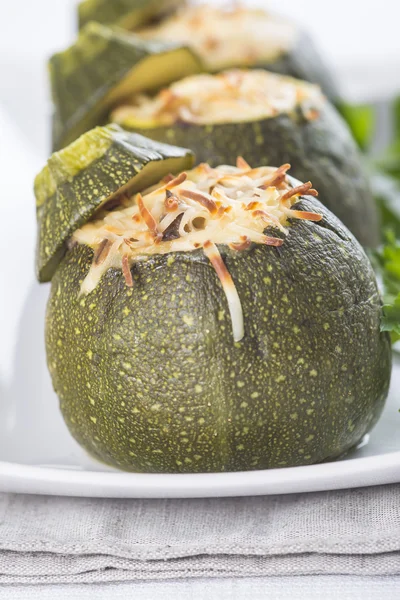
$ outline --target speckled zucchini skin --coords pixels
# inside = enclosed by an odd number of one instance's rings
[[[89,22],[94,21],[106,24],[114,24],[132,30],[145,24],[151,20],[175,9],[184,4],[184,0],[85,0],[78,5],[79,28],[81,28]]]
[[[81,32],[76,42],[66,50],[52,56],[49,63],[50,80],[54,107],[53,126],[53,150],[57,150],[70,143],[86,131],[94,127],[105,123],[108,112],[115,101],[113,95],[118,87],[132,71],[153,57],[168,58],[170,64],[175,65],[177,54],[183,54],[186,60],[176,68],[173,76],[166,78],[169,82],[200,71],[202,67],[197,58],[188,48],[155,41],[144,41],[137,37],[117,28],[106,27],[96,23],[89,23]],[[158,84],[165,85],[165,80],[159,73],[153,84],[144,85],[143,89],[157,89]],[[124,89],[122,96],[129,95],[128,90]]]
[[[379,244],[379,221],[377,208],[371,193],[366,175],[363,170],[357,148],[345,122],[330,104],[325,103],[318,117],[311,121],[306,119],[298,109],[294,114],[282,114],[277,117],[257,121],[208,125],[198,125],[179,122],[172,126],[136,130],[153,139],[189,147],[194,151],[198,162],[207,162],[214,166],[222,164],[235,164],[237,155],[242,155],[253,166],[291,164],[291,175],[302,181],[311,180],[314,187],[318,190],[323,203],[351,230],[363,246],[373,247]],[[129,128],[128,120],[123,126]]]
[[[388,334],[380,332],[381,305],[374,274],[363,250],[344,226],[316,200],[308,198],[299,203],[297,208],[324,213],[321,223],[294,221],[281,249],[254,245],[243,253],[220,249],[238,290],[244,312],[245,336],[240,343],[234,343],[227,303],[217,276],[202,251],[155,256],[132,267],[133,288],[126,287],[121,271],[109,269],[96,289],[86,297],[79,297],[80,283],[91,265],[92,251],[84,245],[70,250],[54,275],[47,312],[46,337],[48,364],[65,421],[76,440],[96,458],[123,470],[145,472],[206,472],[248,470],[310,464],[338,457],[356,444],[377,421],[387,395],[391,369],[391,348]]]
[[[172,158],[177,172],[192,167],[195,158],[189,150],[155,142],[144,137],[127,132],[115,125],[96,128],[80,138],[67,148],[51,156],[46,166],[35,179],[36,208],[38,229],[36,259],[36,270],[38,279],[41,283],[50,280],[65,251],[65,245],[73,232],[89,220],[102,204],[125,189],[134,190],[136,178],[147,167],[169,161],[165,168],[165,175],[170,170]],[[159,172],[154,180],[150,180],[149,185],[159,180]]]

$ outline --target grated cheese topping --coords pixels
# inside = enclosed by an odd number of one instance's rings
[[[238,341],[244,336],[244,329],[242,309],[237,290],[218,249],[218,245],[224,245],[235,251],[244,251],[253,243],[274,246],[281,246],[288,232],[286,219],[293,218],[318,221],[323,217],[319,214],[294,210],[292,206],[302,194],[318,195],[309,182],[294,188],[290,185],[286,174],[290,166],[253,168],[240,156],[236,167],[226,166],[212,168],[207,164],[202,164],[190,171],[177,176],[169,175],[157,185],[131,197],[124,195],[114,198],[97,213],[93,219],[74,233],[71,243],[85,244],[95,250],[92,265],[81,287],[81,294],[88,294],[95,289],[104,273],[111,267],[122,270],[127,286],[132,287],[134,283],[132,271],[136,262],[155,255],[193,251],[202,249],[215,269],[226,295],[231,316],[234,339]],[[269,227],[275,228],[278,234],[271,236],[264,232]]]
[[[153,97],[142,95],[127,100],[112,112],[112,121],[131,127],[145,127],[168,126],[178,121],[200,124],[249,121],[273,117],[282,113],[292,113],[299,105],[307,119],[315,118],[324,101],[324,97],[318,86],[288,77],[271,73],[261,69],[247,70],[234,69],[216,75],[204,74],[193,75],[176,82]]]
[[[237,5],[225,8],[207,5],[187,6],[174,15],[158,24],[138,31],[138,35],[145,39],[156,39],[164,41],[186,44],[193,48],[202,59],[207,70],[216,71],[234,66],[248,66],[271,62],[292,48],[297,36],[297,30],[294,24],[289,21],[269,13],[265,10]]]

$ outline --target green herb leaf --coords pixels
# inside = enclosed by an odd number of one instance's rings
[[[395,135],[396,140],[400,141],[400,97],[394,101],[393,106],[394,107]]]
[[[396,240],[395,236],[393,232],[387,232],[386,237],[386,242],[379,250],[375,251],[371,258],[380,283],[383,288],[383,294],[384,302],[381,326],[381,331],[386,331],[390,332],[393,344],[400,339],[400,241]]]
[[[400,239],[400,182],[388,175],[376,171],[371,173],[371,178],[370,180],[373,193],[380,210],[381,220],[381,224],[383,232],[391,231],[396,237]]]
[[[375,163],[378,169],[400,181],[400,98],[397,98],[391,105],[393,138],[391,143],[380,156],[376,159]]]
[[[385,304],[383,307],[383,315],[381,321],[381,331],[385,331],[390,332],[393,344],[400,339],[400,292],[392,304]]]
[[[386,150],[383,154],[376,162],[377,167],[389,175],[399,180],[400,180],[400,139],[396,139]],[[399,135],[400,137],[400,130]]]
[[[374,107],[370,105],[355,105],[343,102],[340,102],[337,107],[349,126],[354,137],[361,149],[366,150],[369,146],[375,133],[376,119],[376,115]]]
[[[393,343],[400,341],[400,98],[391,104],[394,137],[391,145],[379,157],[371,157],[364,154],[364,161],[366,169],[369,174],[372,190],[380,210],[382,229],[382,236],[386,240],[381,248],[370,255],[382,293],[384,302],[382,313],[381,330],[389,332]],[[373,136],[376,123],[374,109],[369,106],[358,106],[346,104],[342,104],[339,108],[347,121],[357,141],[362,149],[366,150]]]
[[[386,242],[379,250],[375,251],[372,257],[373,263],[377,272],[381,279],[383,286],[384,299],[386,304],[393,304],[395,300],[400,292],[400,242],[397,240],[392,232],[387,232],[386,237]]]

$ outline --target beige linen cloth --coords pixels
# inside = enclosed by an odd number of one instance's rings
[[[279,496],[239,498],[174,500],[119,500],[12,495],[0,494],[0,584],[93,583],[101,582],[162,580],[207,577],[236,577],[294,575],[400,575],[400,484],[361,489]]]

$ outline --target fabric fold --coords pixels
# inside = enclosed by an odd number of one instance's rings
[[[362,489],[295,495],[260,497],[186,500],[130,500],[71,498],[12,495],[0,495],[0,583],[70,583],[152,580],[202,577],[333,574],[376,575],[400,575],[400,484]]]

